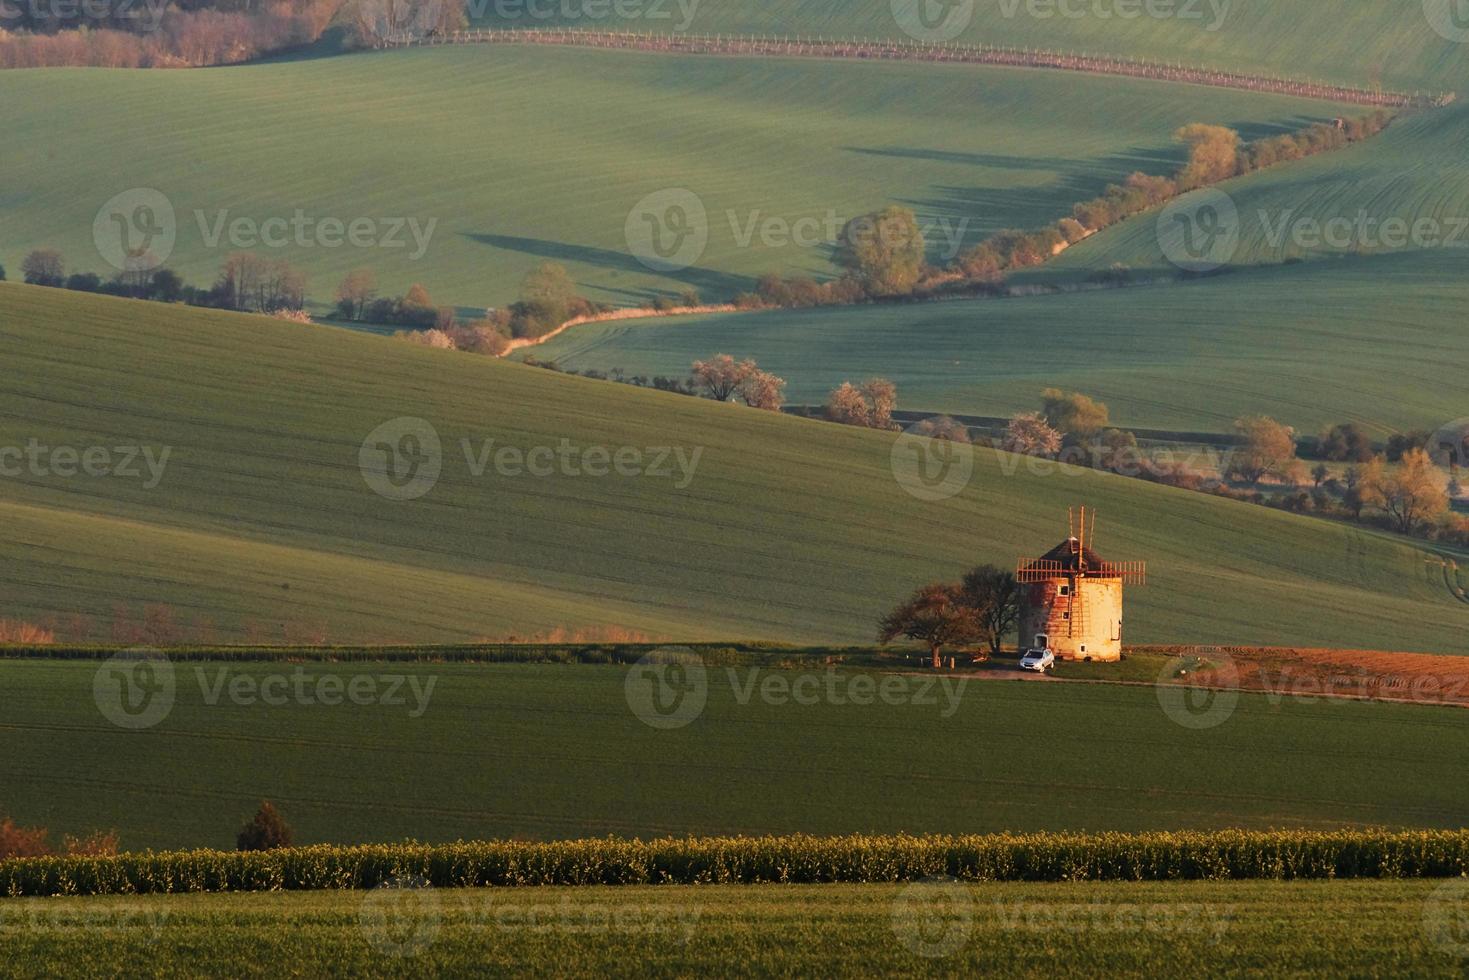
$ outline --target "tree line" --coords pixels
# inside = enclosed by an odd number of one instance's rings
[[[64,255],[54,248],[33,249],[24,257],[21,267],[24,282],[39,286],[228,310],[268,313],[296,312],[302,310],[306,299],[307,279],[303,272],[284,260],[266,258],[247,252],[231,252],[222,263],[215,280],[209,288],[190,285],[177,273],[167,268],[124,270],[107,280],[89,271],[68,272]],[[5,280],[5,270],[0,266],[0,281]]]

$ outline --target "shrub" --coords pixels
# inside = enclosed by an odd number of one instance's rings
[[[47,645],[55,642],[54,631],[28,622],[0,619],[0,644],[24,644]]]
[[[267,851],[292,847],[294,834],[289,825],[269,801],[263,801],[255,816],[242,828],[237,837],[237,850],[244,852]]]

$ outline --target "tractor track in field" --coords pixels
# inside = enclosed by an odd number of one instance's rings
[[[1064,52],[985,45],[928,43],[877,39],[780,36],[668,34],[549,29],[465,29],[441,34],[388,36],[379,42],[380,48],[473,44],[537,44],[690,55],[754,56],[968,64],[1070,71],[1256,91],[1343,103],[1398,108],[1433,108],[1453,103],[1456,93],[1408,93],[1225,71],[1196,66]]]

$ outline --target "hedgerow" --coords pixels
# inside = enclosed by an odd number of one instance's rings
[[[891,883],[940,876],[976,881],[1131,881],[1460,877],[1469,874],[1469,831],[1235,831],[1214,832],[1004,835],[996,836],[883,836],[660,839],[646,842],[611,838],[538,843],[503,841],[426,845],[319,846],[248,853],[208,851],[30,858],[0,861],[0,896],[30,896],[370,889],[393,881],[416,880],[438,887],[493,887],[576,885],[814,883]]]

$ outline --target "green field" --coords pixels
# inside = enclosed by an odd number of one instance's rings
[[[331,642],[445,642],[567,628],[621,626],[669,639],[870,642],[877,617],[917,585],[988,561],[1006,566],[1057,543],[1068,507],[1085,502],[1101,514],[1099,547],[1110,559],[1150,561],[1150,584],[1130,595],[1129,642],[1336,646],[1463,652],[1464,612],[1421,547],[1376,533],[1091,472],[1033,471],[1014,458],[976,450],[971,475],[952,470],[953,498],[923,501],[914,448],[884,435],[578,378],[329,328],[5,284],[0,287],[0,352],[11,375],[0,396],[0,447],[142,447],[171,455],[155,487],[147,473],[88,476],[54,453],[0,482],[4,615],[32,619],[86,613],[106,641],[115,604],[168,603],[182,619],[208,621],[216,638],[283,639],[312,627]],[[394,501],[372,491],[361,467],[365,442],[379,424],[405,416],[428,420],[442,443],[440,478],[420,500]],[[568,439],[570,465],[525,461],[498,466],[484,452],[557,453]],[[611,470],[598,453],[639,452],[631,469]],[[366,449],[370,476],[385,459],[375,442]]]
[[[1101,3],[1035,4],[1042,16],[1031,16],[1032,4],[1020,1],[948,4],[953,20],[940,20],[946,9],[936,4],[931,9],[934,25],[963,27],[955,42],[1075,51],[1323,80],[1366,87],[1378,82],[1396,89],[1456,90],[1469,78],[1465,48],[1435,32],[1425,14],[1425,0],[1313,0],[1307,3],[1249,0],[1155,5],[1182,15],[1159,18],[1140,16],[1142,5]],[[574,5],[570,17],[548,3],[543,17],[528,18],[513,4],[508,17],[489,4],[480,24],[509,27],[567,26],[585,29],[668,32],[819,35],[827,37],[906,38],[894,10],[905,11],[902,23],[914,25],[914,3],[877,0],[702,0],[686,18],[679,3],[634,5],[633,10],[659,11],[667,16],[587,17]],[[1427,0],[1443,25],[1448,6],[1440,0]]]
[[[615,976],[765,975],[970,975],[1060,977],[1191,975],[1372,975],[1460,977],[1465,946],[1453,919],[1466,901],[1459,883],[1355,881],[1351,882],[1095,884],[725,886],[496,890],[423,890],[109,898],[0,900],[0,940],[9,976],[34,977],[200,973],[235,976],[416,975],[474,972]]]
[[[1377,138],[1345,149],[1263,171],[1216,187],[1229,196],[1238,214],[1238,244],[1217,258],[1233,266],[1274,265],[1293,259],[1315,261],[1354,256],[1377,258],[1409,256],[1397,264],[1353,266],[1342,277],[1349,280],[1370,269],[1373,282],[1388,290],[1396,288],[1396,277],[1419,266],[1442,267],[1446,279],[1462,280],[1469,269],[1469,177],[1460,164],[1469,148],[1469,104],[1403,117]],[[1149,213],[1109,229],[1049,263],[1015,277],[1015,282],[1068,282],[1117,263],[1125,264],[1141,279],[1178,274],[1161,249],[1156,214]],[[1353,226],[1333,229],[1328,240],[1324,222],[1345,220]],[[1323,228],[1313,231],[1304,221],[1322,222]],[[1400,223],[1395,231],[1387,222]]]
[[[898,383],[900,408],[998,417],[1037,409],[1041,389],[1053,385],[1086,392],[1110,404],[1114,423],[1142,428],[1226,432],[1241,414],[1266,413],[1313,435],[1322,425],[1357,420],[1380,436],[1393,431],[1435,428],[1468,413],[1461,368],[1469,359],[1469,335],[1461,318],[1469,297],[1463,257],[1442,251],[1294,265],[1170,285],[925,305],[794,311],[614,322],[580,326],[526,353],[573,370],[623,368],[630,374],[685,376],[692,361],[720,351],[753,358],[788,381],[787,396],[795,404],[821,404],[839,383],[882,374]]]
[[[589,665],[267,664],[176,663],[173,707],[154,728],[116,728],[93,700],[99,663],[0,661],[6,700],[0,730],[0,809],[23,825],[49,827],[54,836],[115,828],[125,849],[232,848],[235,834],[262,799],[274,800],[297,831],[297,843],[357,843],[398,840],[550,839],[742,834],[953,833],[1250,828],[1461,827],[1469,789],[1463,777],[1469,738],[1458,709],[1243,695],[1215,728],[1186,729],[1152,687],[1108,685],[893,677],[891,696],[862,695],[861,673],[706,667],[706,704],[681,729],[656,729],[645,724],[626,694],[628,668]],[[371,677],[384,699],[392,676],[412,678],[397,689],[404,703],[321,704],[289,695],[277,705],[249,695],[257,681],[300,673],[308,697],[327,690],[317,680]],[[1433,744],[1433,752],[1402,752],[1407,744]]]
[[[766,272],[832,274],[828,246],[844,220],[898,201],[913,207],[928,227],[971,241],[1001,227],[1045,225],[1134,170],[1172,172],[1182,157],[1171,133],[1186,122],[1218,122],[1261,136],[1341,113],[1330,104],[1273,96],[1053,72],[928,65],[682,57],[588,51],[475,46],[376,53],[185,72],[50,70],[7,72],[0,118],[12,164],[0,204],[0,259],[14,278],[27,249],[59,247],[76,268],[111,273],[93,242],[93,219],[109,198],[133,188],[156,188],[171,202],[178,232],[169,265],[206,286],[231,248],[227,222],[334,218],[413,219],[428,241],[422,256],[411,232],[377,225],[366,241],[398,241],[402,247],[325,247],[310,224],[297,244],[254,251],[290,260],[308,271],[314,304],[329,307],[337,283],[350,268],[373,266],[384,291],[400,293],[419,280],[439,302],[480,309],[514,300],[523,274],[547,259],[565,263],[590,296],[625,306],[689,285],[722,302]],[[625,232],[628,216],[647,195],[681,187],[697,194],[707,214],[708,244],[692,268],[672,275],[655,274],[632,257]],[[933,242],[936,261],[948,247]]]
[[[906,409],[1002,416],[1033,407],[1039,390],[1054,384],[1101,396],[1123,425],[1190,431],[1226,431],[1239,415],[1264,412],[1313,433],[1321,426],[1354,419],[1377,432],[1433,428],[1469,413],[1458,378],[1469,349],[1461,313],[1469,299],[1469,184],[1457,162],[1469,147],[1469,106],[1403,118],[1371,142],[1222,184],[1238,208],[1240,237],[1228,263],[1248,271],[1186,284],[1164,283],[1180,274],[1162,255],[1154,212],[1127,221],[1014,278],[1015,285],[1072,284],[1118,262],[1149,288],[1018,297],[1010,300],[631,321],[582,326],[530,353],[573,369],[621,367],[630,373],[684,375],[692,360],[720,351],[753,357],[788,380],[791,401],[819,404],[840,381],[881,373],[897,382]],[[1302,219],[1358,221],[1363,214],[1378,224],[1351,231],[1348,248],[1315,247]],[[1380,223],[1393,220],[1438,232],[1443,245],[1424,234],[1397,248]]]

